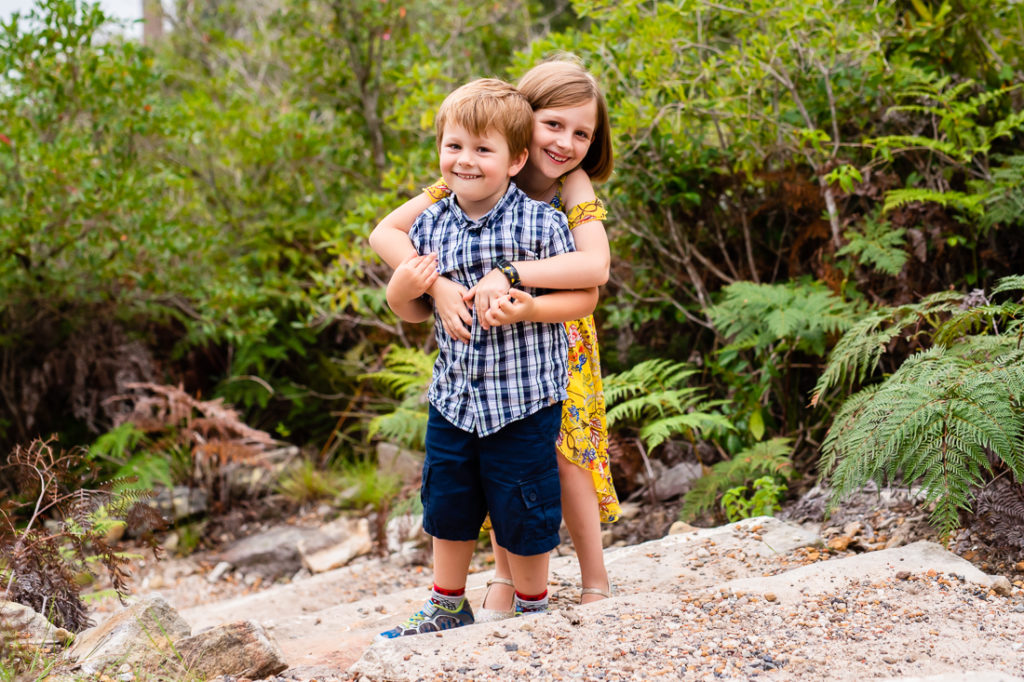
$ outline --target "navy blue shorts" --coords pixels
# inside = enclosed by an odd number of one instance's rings
[[[498,544],[514,554],[530,556],[549,552],[559,544],[559,528],[561,521],[560,489],[555,441],[561,424],[562,403],[556,403],[529,416],[511,423],[496,433],[483,437],[462,430],[449,423],[434,407],[430,406],[426,438],[426,451],[421,490],[424,530],[433,537],[454,541],[476,540],[488,511]]]

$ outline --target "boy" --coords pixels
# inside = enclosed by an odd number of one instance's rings
[[[453,340],[435,319],[435,335],[439,351],[428,396],[430,404],[421,495],[425,531],[434,538],[434,584],[431,599],[404,624],[377,636],[386,639],[468,625],[475,621],[464,591],[469,565],[481,524],[488,512],[499,544],[509,550],[517,613],[546,611],[549,551],[558,545],[561,510],[555,442],[561,420],[561,401],[566,398],[567,348],[563,325],[554,322],[577,317],[580,310],[553,312],[551,307],[543,322],[517,322],[500,327],[474,322],[468,344]],[[481,79],[458,88],[441,104],[436,122],[441,173],[453,195],[432,205],[416,221],[409,235],[418,253],[398,266],[387,289],[388,304],[404,321],[425,321],[434,311],[423,295],[440,272],[468,288],[496,267],[508,276],[510,288],[521,284],[510,261],[540,259],[574,250],[565,216],[549,205],[531,200],[509,180],[524,166],[533,125],[533,112],[527,100],[512,85],[493,79]],[[538,308],[528,295],[523,297],[529,307]],[[579,292],[582,297],[594,303],[588,292]]]

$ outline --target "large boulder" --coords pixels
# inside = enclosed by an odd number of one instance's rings
[[[71,642],[75,638],[72,633],[62,628],[56,627],[43,616],[27,606],[14,602],[0,600],[0,631],[12,633],[22,643],[41,647],[62,646]]]
[[[175,648],[181,656],[182,663],[189,673],[207,679],[220,675],[260,679],[279,673],[287,668],[281,649],[261,624],[251,620],[231,622],[176,641]]]
[[[126,664],[132,668],[173,675],[181,673],[173,647],[174,641],[191,634],[191,628],[162,597],[153,595],[135,603],[98,626],[80,633],[68,653],[69,659],[77,664],[82,671],[88,674],[97,674],[109,668],[118,668]]]

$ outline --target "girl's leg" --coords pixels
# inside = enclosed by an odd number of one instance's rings
[[[491,585],[486,594],[486,598],[481,607],[501,611],[506,611],[512,608],[514,597],[514,588],[510,585],[496,581]],[[495,560],[495,579],[506,579],[511,581],[512,574],[508,559],[508,552],[498,544],[493,529],[490,534]]]
[[[605,565],[601,536],[600,513],[591,472],[569,461],[563,456],[558,457],[563,517],[573,542],[580,566],[582,587],[596,588],[608,592],[610,585]],[[581,603],[588,603],[604,598],[598,594],[584,594],[581,599]]]

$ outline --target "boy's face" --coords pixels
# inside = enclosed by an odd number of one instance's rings
[[[519,172],[526,160],[527,151],[523,151],[518,157],[512,159],[505,136],[492,129],[481,135],[475,135],[462,126],[454,123],[450,123],[445,126],[440,146],[440,169],[445,182],[452,191],[463,211],[471,218],[475,219],[483,216],[497,203],[506,190],[509,178]]]

